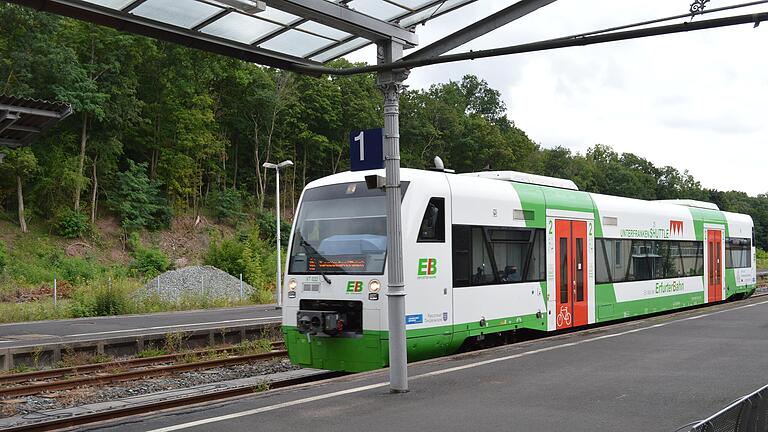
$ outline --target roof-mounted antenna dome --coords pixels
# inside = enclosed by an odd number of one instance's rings
[[[455,173],[455,171],[450,169],[446,169],[444,166],[444,162],[443,161],[439,156],[435,156],[434,159],[434,167],[429,170],[450,173]]]

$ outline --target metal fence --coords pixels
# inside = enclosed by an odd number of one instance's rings
[[[763,432],[768,431],[768,385],[759,390],[735,401],[719,412],[695,425],[690,431],[693,432]]]

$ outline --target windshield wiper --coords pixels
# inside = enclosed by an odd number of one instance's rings
[[[309,253],[311,258],[315,258],[317,265],[317,270],[329,286],[332,282],[330,278],[324,273],[321,267],[319,260],[320,255],[314,247],[306,241],[300,233],[299,234],[300,245],[304,248],[307,253]]]

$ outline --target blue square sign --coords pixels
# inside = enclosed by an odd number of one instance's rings
[[[349,138],[350,150],[351,171],[360,171],[365,170],[380,169],[384,167],[383,148],[383,128],[375,128],[371,129],[352,131]]]

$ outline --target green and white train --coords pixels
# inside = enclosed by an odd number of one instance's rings
[[[521,329],[553,331],[748,296],[756,289],[756,276],[752,217],[721,211],[714,204],[691,201],[646,201],[582,192],[571,181],[508,171],[463,174],[406,169],[402,170],[403,253],[406,289],[406,330],[409,362],[454,353],[463,343]],[[388,366],[386,279],[387,240],[384,191],[366,187],[365,176],[384,174],[380,171],[339,173],[310,183],[302,194],[290,241],[283,307],[283,335],[292,362],[307,367],[344,371],[364,371]]]

